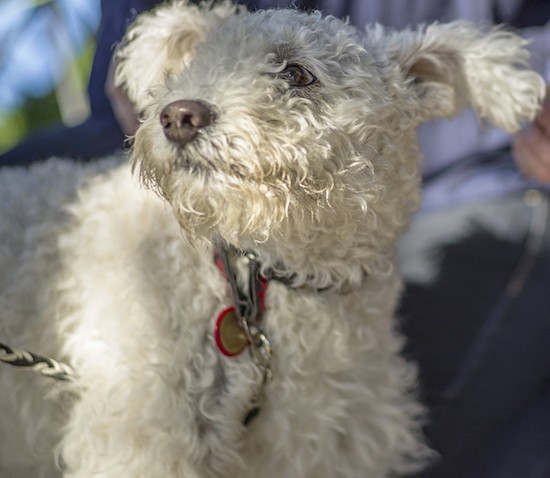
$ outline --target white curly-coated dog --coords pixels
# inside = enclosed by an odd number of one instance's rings
[[[419,201],[419,154],[414,129],[425,120],[450,116],[469,104],[482,118],[511,131],[534,117],[545,87],[541,78],[528,69],[525,42],[505,29],[477,29],[466,23],[436,24],[396,33],[375,25],[363,34],[339,19],[287,9],[249,13],[225,1],[200,6],[178,0],[137,17],[119,48],[117,79],[143,114],[128,164],[113,158],[85,165],[55,158],[27,169],[3,169],[0,175],[0,342],[49,356],[72,366],[71,380],[58,381],[0,364],[0,476],[14,478],[204,478],[208,477],[377,478],[405,474],[421,465],[430,454],[420,436],[424,415],[414,396],[415,369],[398,355],[404,341],[395,329],[394,310],[401,286],[394,262],[394,243]],[[24,359],[26,355],[3,348],[3,361]]]

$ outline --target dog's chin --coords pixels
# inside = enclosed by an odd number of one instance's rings
[[[201,203],[189,204],[183,204],[176,201],[171,204],[180,227],[185,231],[187,237],[192,240],[198,240],[212,243],[221,240],[242,249],[243,244],[264,243],[274,234],[274,224],[270,221],[266,221],[252,215],[248,215],[246,211],[238,210],[231,204],[225,204],[218,208],[211,205],[203,208]],[[194,206],[194,210],[188,206]]]
[[[253,242],[264,242],[276,232],[287,217],[286,197],[281,194],[277,195],[270,190],[268,186],[249,181],[241,181],[220,171],[214,172],[206,166],[190,166],[186,168],[182,164],[179,170],[175,170],[161,182],[160,186],[162,194],[172,207],[180,225],[191,235],[209,240],[219,237],[237,246],[244,239]]]

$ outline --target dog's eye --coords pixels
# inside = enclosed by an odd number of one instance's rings
[[[290,64],[276,76],[281,79],[286,81],[290,86],[296,87],[300,87],[307,86],[313,84],[317,80],[315,76],[310,72],[306,69],[298,65]]]

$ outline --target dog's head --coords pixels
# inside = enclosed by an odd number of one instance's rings
[[[216,235],[238,246],[262,242],[274,255],[295,261],[299,270],[321,275],[330,269],[330,280],[379,272],[387,268],[392,244],[419,201],[419,154],[415,140],[415,127],[424,120],[453,115],[466,103],[474,107],[480,116],[512,131],[535,114],[544,89],[542,79],[524,67],[527,56],[522,39],[499,28],[483,32],[463,23],[438,25],[397,33],[375,26],[364,35],[340,19],[290,10],[261,11],[250,14],[226,1],[198,6],[179,0],[142,15],[130,29],[118,52],[119,62],[117,77],[144,116],[135,138],[132,158],[146,184],[158,190],[172,205],[183,228],[210,239]]]

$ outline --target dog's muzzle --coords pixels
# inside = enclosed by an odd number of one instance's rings
[[[203,103],[195,100],[179,100],[169,104],[163,108],[160,114],[160,122],[163,128],[164,133],[167,139],[179,146],[183,146],[191,140],[198,134],[200,130],[211,124],[214,118],[213,112]]]

